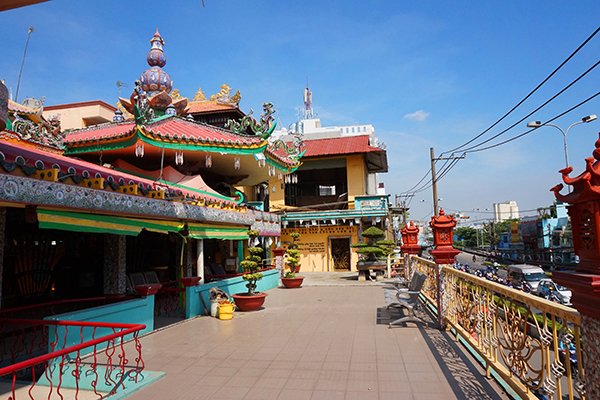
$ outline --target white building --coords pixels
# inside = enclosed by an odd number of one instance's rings
[[[510,219],[519,219],[519,211],[518,206],[516,201],[508,201],[501,203],[493,203],[494,213],[494,222],[501,222]]]
[[[312,106],[312,93],[308,87],[304,91],[304,103],[303,118],[292,124],[287,128],[276,129],[271,138],[276,139],[291,140],[291,136],[285,137],[293,132],[302,134],[303,138],[309,140],[330,138],[369,135],[369,145],[383,149],[386,148],[385,144],[375,136],[375,129],[372,125],[368,124],[337,126],[321,126],[321,120],[315,116]],[[377,180],[377,174],[371,172],[367,179],[367,194],[385,194],[385,185]]]

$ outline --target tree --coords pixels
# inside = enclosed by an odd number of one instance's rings
[[[263,274],[259,272],[262,259],[263,248],[259,247],[248,247],[248,251],[249,255],[244,260],[239,263],[244,271],[243,280],[247,281],[246,287],[248,288],[248,295],[254,295],[258,281],[263,278]],[[258,236],[259,232],[255,230],[248,230],[248,235],[252,243]]]
[[[459,227],[454,230],[457,240],[463,247],[474,248],[478,246],[478,230],[472,227]]]
[[[357,249],[357,253],[361,254],[364,257],[364,261],[372,262],[377,261],[379,257],[387,256],[392,250],[394,245],[393,241],[389,240],[382,240],[385,236],[385,232],[374,226],[372,226],[362,232],[362,237],[367,239],[367,242],[363,242],[353,245],[352,247]]]

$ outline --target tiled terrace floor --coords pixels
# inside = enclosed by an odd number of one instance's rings
[[[263,310],[249,313],[236,312],[232,321],[222,321],[209,317],[199,317],[148,335],[142,339],[144,359],[148,370],[166,371],[166,377],[134,394],[129,399],[237,399],[324,399],[328,400],[345,399],[507,399],[493,382],[487,380],[473,367],[466,364],[450,337],[432,328],[426,329],[413,325],[390,329],[380,319],[389,317],[384,310],[383,283],[368,282],[360,283],[345,274],[309,274],[302,289],[274,289],[270,291]]]

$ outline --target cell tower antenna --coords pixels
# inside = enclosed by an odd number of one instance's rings
[[[121,88],[124,87],[128,87],[128,84],[125,83],[117,79],[116,84],[118,92],[118,97],[121,97]]]
[[[34,26],[29,26],[28,30],[27,37],[24,49],[23,57],[22,58],[18,77],[15,98],[15,102],[18,102],[18,98],[21,79],[23,70],[29,42],[31,34],[34,30]]]
[[[304,119],[311,119],[315,116],[314,115],[312,107],[312,93],[309,88],[308,85],[308,81],[304,91]]]

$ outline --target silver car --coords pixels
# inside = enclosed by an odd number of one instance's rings
[[[567,305],[571,305],[571,299],[572,293],[569,289],[554,282],[550,279],[542,279],[539,283],[536,289],[536,294],[547,299],[556,300],[562,304]]]

